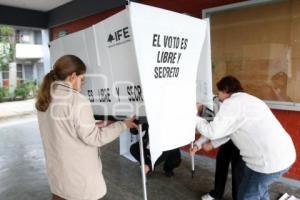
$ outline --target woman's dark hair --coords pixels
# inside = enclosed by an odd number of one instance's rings
[[[229,94],[231,94],[239,92],[244,92],[244,90],[239,80],[233,76],[229,76],[231,75],[223,77],[217,84],[217,87],[219,91],[221,91],[225,92]]]
[[[55,63],[52,70],[45,76],[42,83],[37,95],[37,101],[35,105],[37,110],[44,112],[46,111],[52,99],[50,89],[51,91],[51,86],[54,81],[63,81],[70,75],[75,72],[77,76],[78,75],[84,74],[86,71],[86,67],[82,60],[76,56],[72,55],[65,55],[61,57],[55,62]]]

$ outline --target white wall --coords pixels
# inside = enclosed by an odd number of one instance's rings
[[[42,30],[42,42],[43,56],[44,70],[45,74],[49,72],[51,68],[50,63],[50,56],[49,45],[48,47],[49,43],[49,31],[47,29],[43,29],[45,30]]]
[[[14,62],[12,63],[10,63],[9,66],[9,94],[13,94],[14,92],[14,90],[17,85],[16,73],[17,71],[16,63]]]
[[[2,71],[0,71],[0,87],[3,87],[3,82],[2,75]]]

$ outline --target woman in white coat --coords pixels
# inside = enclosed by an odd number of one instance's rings
[[[104,128],[97,127],[89,100],[79,92],[83,83],[86,70],[86,66],[78,57],[71,55],[65,55],[57,60],[54,65],[52,70],[45,76],[37,97],[36,107],[38,111],[38,121],[42,139],[45,154],[49,185],[54,199],[83,200],[95,200],[103,197],[106,193],[106,187],[102,172],[102,165],[98,153],[98,147],[110,142],[117,138],[126,128],[137,128],[132,119],[114,123]]]
[[[197,117],[197,123],[196,127],[201,134],[212,140],[216,139],[229,137],[238,148],[242,157],[246,164],[244,175],[242,182],[239,188],[238,195],[239,200],[255,200],[259,199],[264,200],[269,200],[268,187],[271,184],[290,168],[295,161],[296,157],[296,151],[292,139],[279,122],[265,103],[261,100],[244,92],[240,83],[234,76],[226,76],[217,83],[218,93],[218,97],[223,103],[213,121],[209,122],[200,117]],[[194,152],[198,149],[195,146]]]

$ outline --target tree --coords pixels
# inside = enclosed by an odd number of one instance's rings
[[[9,63],[13,61],[14,60],[15,40],[14,38],[15,32],[14,28],[10,27],[12,26],[0,25],[0,71],[5,70],[9,69],[8,68]]]

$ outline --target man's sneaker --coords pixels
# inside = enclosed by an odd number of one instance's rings
[[[213,198],[210,194],[206,194],[202,196],[201,199],[202,200],[215,200],[215,198]]]

